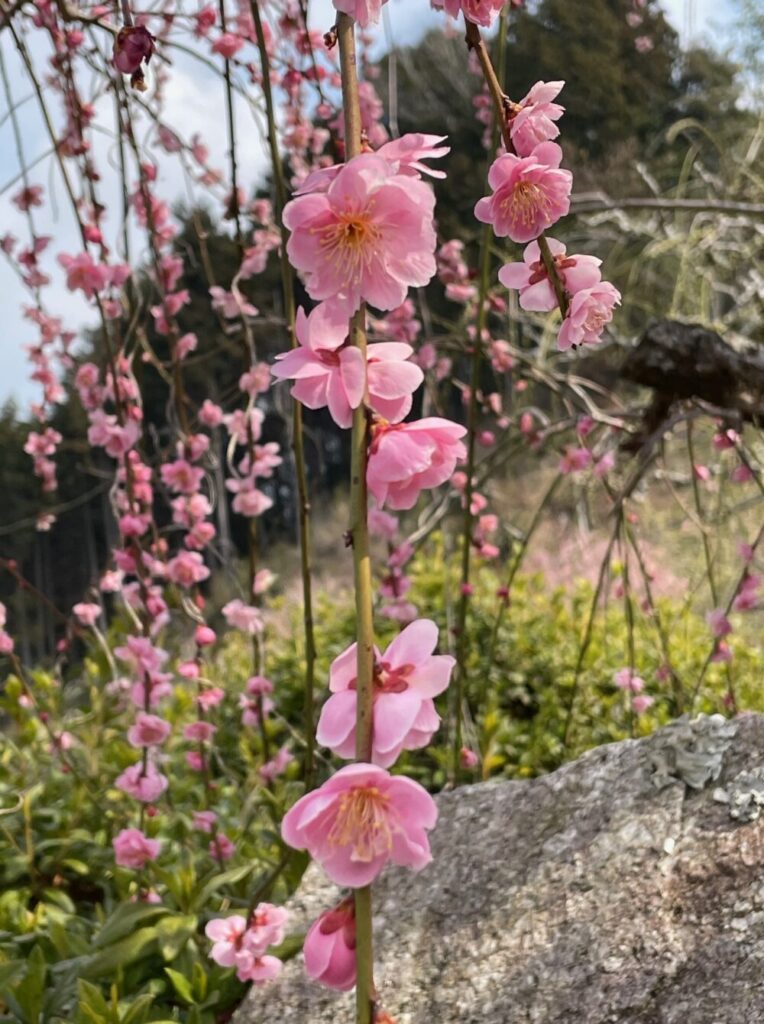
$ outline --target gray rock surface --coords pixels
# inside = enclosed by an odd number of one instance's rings
[[[381,1006],[402,1024],[764,1024],[764,817],[732,818],[741,784],[758,779],[764,760],[764,714],[737,718],[734,729],[719,718],[677,723],[644,740],[628,741],[596,749],[551,775],[528,782],[491,782],[440,795],[440,820],[432,836],[434,863],[420,873],[389,869],[375,885],[376,977]],[[235,1024],[353,1024],[354,996],[324,991],[306,978],[298,956],[271,987],[253,990],[234,1018]],[[294,930],[305,929],[338,893],[314,864],[291,905]]]

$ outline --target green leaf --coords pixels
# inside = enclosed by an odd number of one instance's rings
[[[192,986],[187,977],[181,973],[165,966],[164,970],[171,982],[178,996],[184,1001],[189,1004],[194,1004],[196,1000],[193,993]]]
[[[23,1014],[25,1024],[38,1024],[43,1005],[45,984],[47,969],[45,958],[39,946],[35,946],[28,960],[28,969],[25,978],[15,986],[14,991],[15,998]]]
[[[166,917],[157,923],[156,929],[161,954],[166,961],[172,961],[180,952],[197,929],[199,919],[194,915],[178,915],[171,917]]]
[[[3,991],[24,975],[27,966],[27,962],[23,960],[12,960],[0,964],[0,992]]]
[[[203,909],[211,896],[224,885],[234,884],[248,877],[254,868],[254,864],[236,867],[215,875],[204,884],[194,898],[194,908]]]
[[[271,951],[273,955],[284,961],[291,959],[299,953],[303,946],[305,938],[305,933],[298,933],[286,937],[281,944],[276,947]]]
[[[147,1020],[148,1014],[154,1000],[154,996],[150,994],[145,994],[138,997],[130,1004],[125,1013],[121,1013],[120,1018],[120,1024],[143,1024]]]
[[[208,976],[203,966],[199,961],[195,961],[192,968],[193,992],[198,1002],[203,1002],[206,998],[208,987]]]
[[[80,1019],[97,1024],[110,1024],[112,1017],[110,1008],[100,989],[96,986],[81,978],[78,981],[78,1015]]]
[[[113,912],[95,937],[94,944],[96,948],[104,948],[133,933],[138,926],[147,924],[169,914],[170,910],[165,907],[153,904],[139,903],[123,903]]]
[[[62,861],[62,864],[70,869],[70,870],[79,875],[85,876],[89,874],[91,869],[89,865],[82,861],[74,858],[67,858]]]
[[[133,934],[90,956],[79,957],[56,964],[53,969],[57,973],[75,969],[81,977],[88,978],[112,977],[117,971],[148,956],[156,953],[158,948],[158,932],[156,927],[142,928]]]

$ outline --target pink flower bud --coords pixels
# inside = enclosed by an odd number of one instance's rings
[[[356,938],[354,905],[351,897],[345,900],[332,910],[325,912],[313,923],[306,936],[303,950],[306,971],[313,980],[333,989],[347,991],[356,984]]]

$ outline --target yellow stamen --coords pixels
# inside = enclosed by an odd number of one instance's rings
[[[379,791],[378,787],[358,787],[342,793],[336,818],[328,837],[330,843],[337,846],[352,846],[351,860],[369,862],[378,856],[391,850],[393,842],[394,823],[391,819],[389,808],[389,798]]]
[[[510,195],[501,202],[501,209],[514,223],[523,225],[529,228],[535,224],[540,210],[547,211],[550,206],[549,198],[546,194],[537,184],[526,181],[520,181],[515,186]]]
[[[324,229],[321,233],[320,244],[326,259],[335,264],[337,271],[343,273],[350,281],[357,281],[376,255],[380,232],[379,228],[368,218],[368,211],[342,213],[336,222]]]

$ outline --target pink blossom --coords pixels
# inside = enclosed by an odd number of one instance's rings
[[[256,596],[267,592],[275,582],[277,578],[275,574],[266,568],[258,570],[255,575],[252,587],[253,594]]]
[[[141,762],[137,762],[126,769],[115,781],[116,787],[138,800],[145,803],[153,803],[168,787],[168,779],[158,771],[151,761],[146,764],[145,771]]]
[[[414,354],[410,345],[399,342],[384,342],[368,345],[366,373],[362,355],[357,348],[347,343],[348,327],[347,311],[337,304],[326,302],[318,306],[306,317],[301,307],[297,312],[296,331],[299,347],[277,356],[277,362],[272,371],[277,379],[295,379],[291,394],[309,408],[315,409],[328,406],[331,416],[340,427],[347,428],[352,425],[352,411],[364,401],[364,390],[368,387],[368,403],[373,410],[393,422],[401,421],[410,411],[413,393],[423,380],[422,370],[408,359]]]
[[[331,910],[323,913],[311,926],[305,938],[303,950],[306,971],[310,978],[332,989],[346,991],[354,987],[356,980],[356,936],[354,902],[350,897]]]
[[[143,868],[147,862],[155,860],[159,854],[161,846],[160,841],[147,838],[140,829],[130,828],[121,831],[113,840],[116,862],[118,866],[139,870]]]
[[[261,703],[243,694],[239,698],[239,705],[242,710],[242,724],[247,727],[254,727],[260,724],[263,717],[267,717],[273,709],[274,705],[270,699],[264,698]]]
[[[418,133],[409,133],[385,143],[375,153],[391,163],[396,163],[399,174],[417,176],[424,174],[436,178],[446,178],[445,172],[431,168],[422,162],[427,159],[437,159],[450,153],[450,147],[440,145],[447,137]]]
[[[213,428],[219,426],[223,419],[223,413],[222,409],[210,400],[206,398],[199,410],[199,419],[206,427]]]
[[[713,441],[714,448],[719,451],[734,448],[740,440],[740,436],[736,430],[731,428],[727,429],[720,429],[714,434]]]
[[[234,319],[244,315],[253,317],[258,314],[258,310],[248,302],[244,300],[237,294],[225,290],[219,286],[211,286],[209,290],[213,308],[220,313],[225,319]]]
[[[642,35],[635,38],[635,48],[640,53],[646,53],[651,51],[654,47],[654,41],[650,36]]]
[[[757,607],[758,603],[758,588],[760,584],[760,577],[753,574],[746,574],[740,585],[732,606],[734,611],[748,611]]]
[[[460,763],[462,768],[466,770],[472,770],[478,765],[479,761],[478,755],[473,751],[466,747],[462,747],[460,751]]]
[[[396,516],[376,508],[371,508],[368,512],[368,523],[370,532],[375,535],[378,535],[390,541],[394,540],[398,532],[398,520]]]
[[[635,696],[632,700],[632,707],[635,714],[642,714],[654,704],[654,698],[648,695],[642,694]]]
[[[572,447],[567,447],[559,465],[559,472],[563,474],[568,474],[582,471],[590,466],[593,458],[590,450],[584,447]]]
[[[170,733],[171,729],[170,723],[158,716],[141,711],[137,716],[135,722],[128,731],[127,736],[128,740],[133,746],[141,748],[160,745],[164,742]]]
[[[133,420],[129,420],[123,427],[118,422],[116,416],[108,414],[99,409],[94,411],[90,417],[90,425],[88,431],[88,441],[91,445],[104,448],[107,454],[114,458],[119,458],[127,453],[136,443],[140,435],[140,425]]]
[[[524,310],[546,312],[557,308],[557,297],[540,254],[538,242],[533,240],[526,248],[523,254],[523,262],[506,264],[499,270],[498,278],[509,289],[520,289],[519,304]],[[555,239],[548,237],[547,241],[554,258],[555,265],[566,291],[571,295],[583,289],[591,288],[601,280],[599,268],[601,261],[594,257],[583,255],[566,256],[565,246]]]
[[[207,711],[221,703],[225,696],[225,692],[219,687],[211,687],[202,691],[197,697],[197,701],[200,707],[203,711]]]
[[[235,495],[232,505],[233,510],[240,515],[250,517],[258,517],[270,509],[273,505],[273,500],[255,486],[251,478],[237,479],[233,478],[226,481],[226,488]]]
[[[221,863],[232,858],[237,850],[232,840],[223,833],[219,831],[210,842],[208,848],[208,852],[211,857]]]
[[[155,39],[145,26],[138,25],[124,26],[119,30],[114,43],[113,60],[115,67],[122,73],[131,75],[138,71],[143,61],[148,64],[154,52]]]
[[[602,282],[589,288],[583,289],[572,296],[567,314],[560,329],[558,337],[558,348],[564,351],[575,345],[599,343],[604,326],[612,321],[614,306],[620,303],[621,294],[610,282]]]
[[[382,6],[388,0],[332,0],[336,11],[350,15],[358,24],[362,28],[378,23]]]
[[[594,475],[598,478],[603,478],[615,468],[616,459],[614,451],[610,450],[603,455],[595,464],[593,468]]]
[[[86,626],[94,626],[101,613],[101,608],[99,604],[83,602],[75,605],[72,610],[75,615],[82,624]]]
[[[379,614],[384,617],[397,622],[402,625],[406,625],[416,619],[418,612],[417,607],[410,602],[403,600],[397,599],[394,601],[384,605],[379,609]]]
[[[746,483],[753,479],[754,475],[750,467],[743,463],[742,463],[735,467],[730,475],[731,480],[736,483]]]
[[[217,14],[214,7],[210,5],[202,8],[196,15],[196,24],[195,35],[202,37],[207,35],[211,27],[215,25],[217,18]]]
[[[457,18],[461,11],[466,19],[484,27],[490,27],[499,13],[506,4],[507,0],[431,0],[431,7],[444,9],[451,17]]]
[[[283,221],[292,233],[288,245],[290,260],[296,268],[304,273],[309,294],[318,300],[342,297],[349,313],[355,312],[364,300],[381,310],[393,309],[403,304],[408,287],[426,285],[435,273],[434,253],[436,240],[433,224],[434,193],[422,181],[398,173],[394,166],[375,154],[362,154],[346,163],[324,193],[312,193],[294,198],[284,209]]]
[[[183,730],[184,738],[190,741],[203,743],[211,740],[217,730],[216,726],[204,720],[198,720],[185,726]]]
[[[270,385],[270,368],[267,363],[259,362],[239,378],[239,389],[253,398],[267,391]]]
[[[732,632],[732,627],[723,609],[715,609],[706,614],[706,620],[715,637],[720,638],[727,635]]]
[[[645,684],[644,680],[628,668],[624,668],[615,673],[614,680],[617,687],[635,694],[641,693],[644,688]]]
[[[218,964],[223,967],[230,967],[237,966],[237,958],[242,946],[242,941],[247,928],[247,921],[242,915],[233,915],[226,918],[210,920],[205,927],[205,935],[214,942],[209,956]]]
[[[239,599],[234,599],[226,604],[222,609],[222,613],[231,627],[253,635],[262,633],[264,626],[262,614],[259,609],[245,604]]]
[[[148,638],[140,636],[127,636],[125,645],[115,648],[116,656],[131,666],[135,672],[157,673],[168,658],[167,652],[153,645]]]
[[[376,423],[372,429],[373,438],[370,450],[367,471],[368,488],[380,507],[386,504],[395,511],[413,507],[423,489],[438,487],[451,477],[457,462],[466,459],[466,449],[460,439],[467,433],[465,427],[445,419],[430,417],[409,423],[395,424]]]
[[[89,253],[83,253],[77,256],[72,256],[65,254],[59,255],[58,261],[65,270],[67,275],[67,286],[70,291],[81,289],[87,298],[91,298],[109,283],[111,275],[110,268],[103,264],[96,264]]]
[[[244,45],[244,41],[241,37],[229,32],[225,32],[213,43],[212,50],[222,56],[227,60],[233,58]]]
[[[43,201],[42,198],[44,191],[43,187],[38,185],[31,185],[23,188],[12,197],[12,201],[20,211],[27,211],[32,208],[42,206]]]
[[[286,767],[295,759],[287,747],[282,747],[271,760],[264,763],[259,769],[258,774],[264,782],[269,783],[284,772]]]
[[[214,919],[206,924],[205,933],[214,942],[209,956],[222,967],[236,967],[239,980],[260,983],[276,977],[283,967],[282,962],[276,957],[264,955],[268,944],[277,944],[283,937],[283,928],[287,912],[267,904],[259,904],[255,911],[249,924],[243,916],[236,915],[223,919]]]
[[[240,965],[237,971],[237,976],[240,981],[251,981],[256,984],[263,984],[276,978],[283,968],[283,963],[279,958],[269,955],[258,957],[250,955],[247,963]]]
[[[744,541],[740,541],[737,545],[737,553],[744,563],[749,564],[752,562],[755,552],[754,547],[750,544]],[[0,626],[4,625],[4,621],[0,622]]]
[[[167,563],[166,571],[168,580],[185,589],[189,588],[209,577],[210,571],[204,564],[202,555],[197,552],[181,551]]]
[[[250,918],[249,925],[244,940],[246,947],[257,955],[263,955],[269,946],[278,945],[283,941],[289,913],[285,908],[268,903],[259,903]]]
[[[198,490],[204,477],[204,472],[201,468],[193,466],[185,459],[178,459],[172,462],[163,464],[160,469],[160,475],[164,484],[174,492],[183,494],[192,495]]]
[[[731,662],[733,657],[732,652],[728,644],[724,640],[719,640],[710,661],[717,663],[726,663]]]
[[[308,849],[312,857],[319,862],[333,882],[355,888],[370,884],[389,861],[418,871],[430,863],[431,857],[426,831],[434,827],[437,819],[437,808],[431,796],[418,784],[403,776],[392,776],[385,770],[370,764],[355,763],[341,769],[319,788],[302,797],[286,814],[282,823],[282,834],[286,844],[299,849]]]
[[[274,688],[272,682],[264,676],[258,675],[249,678],[246,685],[246,692],[251,695],[263,695],[272,693]]]
[[[564,81],[544,82],[539,80],[517,106],[513,106],[509,127],[512,142],[518,157],[529,156],[538,144],[555,139],[559,134],[559,130],[555,122],[562,116],[565,108],[557,103],[552,102],[564,86]]]
[[[194,829],[206,833],[211,834],[217,821],[217,815],[214,811],[208,810],[203,811],[197,811],[193,812],[193,825]]]
[[[507,153],[496,158],[489,171],[488,180],[494,195],[479,200],[475,208],[475,216],[480,222],[492,224],[497,237],[509,236],[515,242],[528,242],[536,238],[569,211],[572,172],[558,168],[562,158],[562,150],[555,142],[540,143],[526,158]]]
[[[213,645],[217,639],[215,631],[209,627],[204,625],[199,625],[196,629],[194,635],[195,644],[200,647],[205,647]]]

